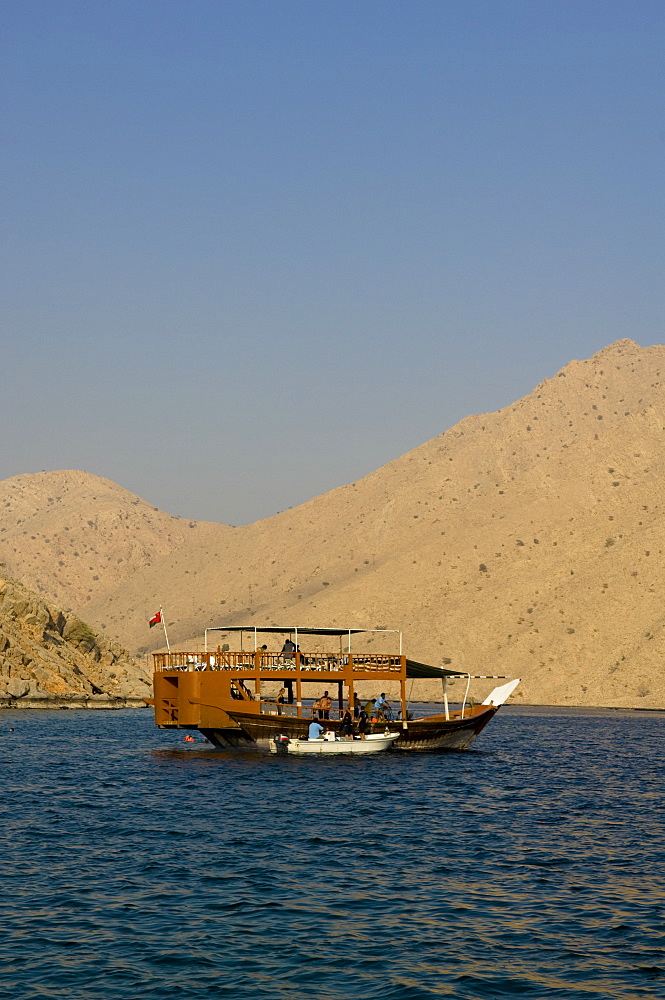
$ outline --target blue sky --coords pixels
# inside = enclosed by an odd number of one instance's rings
[[[365,474],[471,414],[506,406],[565,364],[626,335],[645,345],[661,342],[664,310],[665,4],[648,0],[463,0],[305,0],[113,0],[4,0],[0,64],[2,95],[2,313],[0,478],[46,469],[79,468],[108,477],[172,513],[239,524],[263,517]]]

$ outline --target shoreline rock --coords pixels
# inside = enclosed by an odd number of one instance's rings
[[[61,709],[82,710],[114,710],[130,708],[135,709],[144,709],[150,707],[145,699],[133,698],[101,698],[97,697],[85,698],[76,697],[66,698],[33,697],[11,698],[0,697],[0,711],[21,709],[30,710],[57,710]]]
[[[54,607],[13,579],[0,579],[0,707],[131,707],[144,705],[143,699],[151,694],[151,685],[146,671],[116,641],[93,629],[77,616]]]

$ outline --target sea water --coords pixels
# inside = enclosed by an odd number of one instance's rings
[[[7,711],[1,712],[0,997],[25,1000],[129,1000],[135,998],[302,1000],[532,997],[582,1000],[665,997],[663,774],[665,715],[651,713],[533,710],[505,707],[467,753],[388,753],[372,757],[306,758],[215,751],[202,741],[185,745],[182,733],[157,730],[148,711]]]

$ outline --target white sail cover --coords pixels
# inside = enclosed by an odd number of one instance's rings
[[[494,688],[487,698],[483,701],[482,705],[493,705],[497,707],[505,703],[522,680],[518,678],[510,681],[504,685]]]

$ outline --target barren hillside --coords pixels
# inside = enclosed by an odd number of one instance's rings
[[[205,533],[208,524],[182,520],[165,513],[110,481],[81,471],[59,471],[19,475],[0,482],[0,560],[5,572],[68,609],[84,612],[90,601],[122,584],[141,568],[148,567],[167,554],[188,543],[193,533]],[[225,526],[212,525],[216,536]]]
[[[100,589],[82,595],[88,619],[136,649],[162,638],[147,630],[146,618],[163,604],[175,642],[187,642],[209,624],[254,622],[402,627],[410,654],[439,664],[444,656],[460,669],[522,676],[521,700],[532,703],[665,707],[665,689],[661,668],[665,645],[661,560],[665,544],[665,521],[660,493],[665,451],[665,346],[644,348],[624,339],[584,361],[574,361],[523,399],[496,413],[469,417],[445,433],[364,478],[276,516],[242,528],[208,524],[192,529],[154,510],[155,543],[149,560],[131,562],[134,569],[100,580]],[[77,578],[73,554],[61,543],[59,585]],[[162,524],[174,527],[161,555],[157,546]],[[111,568],[115,542],[109,539],[103,557]],[[21,540],[14,534],[15,559],[24,558]],[[55,518],[42,531],[55,534]],[[86,506],[94,522],[95,502]]]

